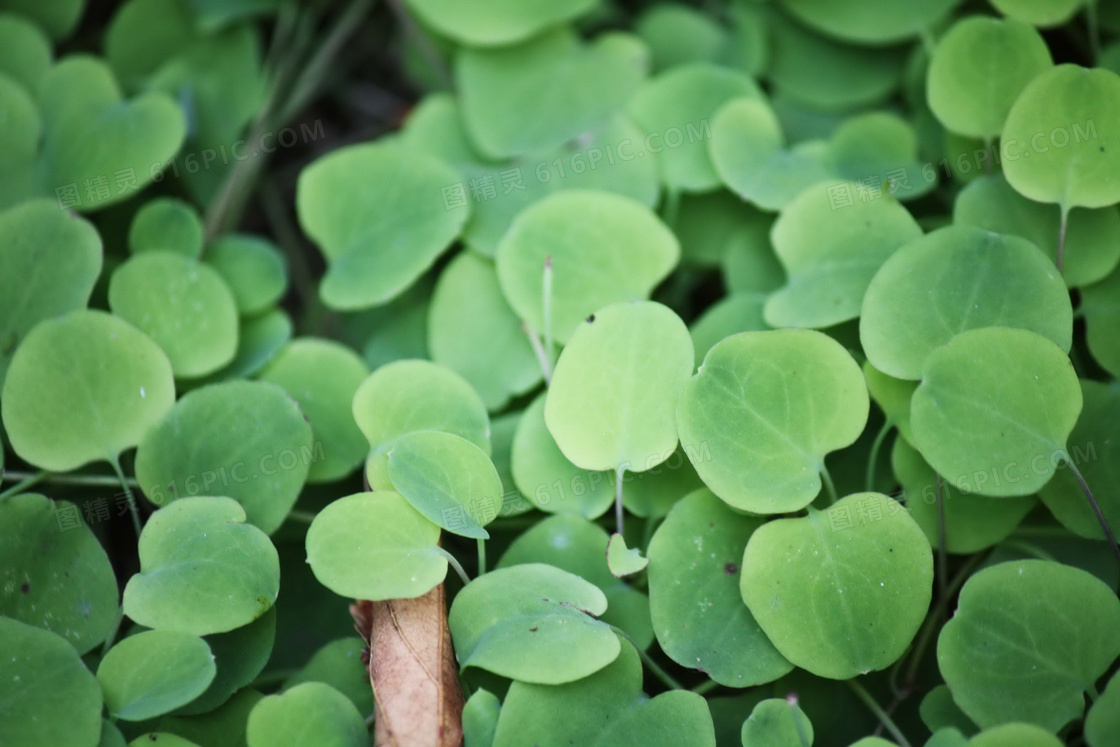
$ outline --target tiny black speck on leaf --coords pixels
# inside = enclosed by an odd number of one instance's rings
[[[25,594],[29,593],[30,589],[29,583],[25,582],[21,585],[21,591],[24,595]]]
[[[738,566],[733,563],[728,563],[724,566],[724,570],[727,575],[733,575],[738,572]]]

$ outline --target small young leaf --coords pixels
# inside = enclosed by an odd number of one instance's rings
[[[208,688],[216,673],[215,659],[204,639],[188,633],[169,630],[152,630],[127,637],[109,650],[98,666],[97,677],[103,691],[108,711],[115,718],[130,721],[143,721],[168,712],[193,700]]]
[[[606,554],[607,564],[611,574],[620,578],[638,573],[645,569],[650,560],[643,556],[640,548],[627,548],[625,540],[621,534],[616,533],[611,535]]]
[[[814,734],[812,724],[798,705],[782,699],[767,699],[757,704],[742,726],[741,737],[743,747],[807,747],[813,744]]]
[[[129,251],[134,254],[148,251],[161,250],[173,252],[191,259],[199,259],[202,253],[204,236],[202,221],[196,209],[188,203],[174,198],[158,198],[145,203],[135,215],[129,228],[128,239]]]
[[[329,686],[318,682],[308,682],[280,694],[265,697],[256,704],[249,716],[246,735],[248,747],[368,747],[369,736],[364,720],[350,701],[343,695]]]
[[[286,260],[276,247],[266,239],[246,234],[229,234],[218,238],[208,247],[205,263],[217,270],[229,286],[241,316],[251,316],[263,312],[279,301],[287,287],[288,273]]]
[[[495,695],[484,689],[480,688],[471,695],[464,706],[462,716],[462,723],[464,735],[464,747],[491,747],[494,742],[494,738],[501,707],[501,703]]]

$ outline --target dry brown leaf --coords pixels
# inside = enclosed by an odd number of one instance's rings
[[[350,607],[354,618],[369,647],[369,674],[375,702],[375,747],[459,747],[462,743],[461,715],[464,702],[446,616],[444,589],[442,584],[421,597],[377,602],[362,601]]]

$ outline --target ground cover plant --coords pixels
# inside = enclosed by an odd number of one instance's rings
[[[716,747],[1118,747],[1120,738],[1120,261],[1120,3],[1116,0],[717,0],[695,3],[624,0],[226,0],[0,0],[0,747],[452,747]]]

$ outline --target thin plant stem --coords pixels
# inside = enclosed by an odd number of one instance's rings
[[[887,436],[894,426],[892,420],[886,420],[876,436],[871,446],[866,472],[865,485],[866,492],[873,492],[875,485],[875,474],[880,450]]]
[[[552,316],[553,272],[552,256],[545,257],[543,272],[542,285],[542,318],[544,341],[544,348],[551,368],[554,352]]]
[[[310,525],[316,517],[316,514],[312,512],[300,510],[292,510],[287,514],[287,519],[300,523]]]
[[[75,486],[98,487],[115,487],[119,485],[118,477],[110,475],[59,474],[46,471],[35,473],[13,471],[3,474],[3,481],[23,481],[35,478],[32,485],[42,481],[52,484]],[[129,477],[128,482],[133,487],[139,487],[139,482]]]
[[[483,538],[477,538],[478,576],[480,576],[486,573],[487,564],[486,553],[486,540]]]
[[[14,485],[0,493],[0,500],[21,493],[40,482],[49,479],[50,473],[45,471],[41,472],[17,477],[17,473],[8,473],[4,475],[4,479],[19,479],[19,481]]]
[[[1068,454],[1063,453],[1063,458],[1080,486],[1096,517],[1100,526],[1116,557],[1120,565],[1120,546],[1106,518],[1103,514],[1084,477]]]
[[[623,535],[624,531],[623,483],[625,471],[624,467],[617,467],[615,473],[615,506],[616,530],[619,535]]]
[[[531,346],[538,361],[544,377],[546,385],[550,385],[552,374],[550,359],[543,346],[539,336],[533,328],[527,323],[523,323],[523,329],[529,340]]]
[[[890,716],[874,699],[863,686],[854,680],[846,680],[847,684],[857,696],[878,719],[895,740],[900,747],[911,747],[909,742]]]
[[[1061,212],[1056,260],[1056,267],[1060,273],[1063,269],[1065,246],[1068,225],[1069,207],[1063,204],[1061,207]]]
[[[450,566],[454,569],[461,579],[464,585],[470,584],[471,579],[456,558],[452,554],[442,547],[437,547],[437,551],[447,560]]]
[[[830,503],[835,504],[838,500],[838,494],[830,474],[826,466],[822,462],[820,472],[823,481],[830,498]]]
[[[611,625],[611,629],[618,635],[622,637],[632,644],[637,651],[645,666],[664,684],[668,687],[675,690],[684,690],[683,685],[674,678],[659,665],[639,646],[634,641],[630,635],[623,630],[615,626]]]
[[[125,495],[137,537],[141,536],[142,524],[140,517],[139,508],[131,487],[119,463],[119,459],[115,457],[109,461],[118,478]]]
[[[1098,0],[1089,0],[1086,4],[1086,19],[1092,59],[1094,65],[1099,64],[1101,53],[1101,46],[1099,16],[1097,5]]]
[[[709,679],[702,682],[691,689],[691,691],[697,694],[703,695],[719,687],[719,683]]]

